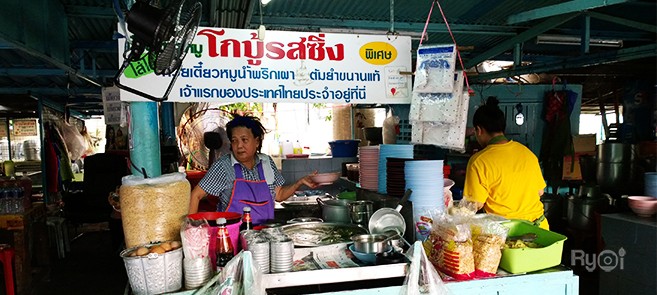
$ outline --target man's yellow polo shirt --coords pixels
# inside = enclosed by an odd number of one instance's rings
[[[539,191],[544,189],[546,185],[541,172],[537,157],[524,145],[510,140],[509,142],[501,144],[491,144],[471,157],[467,166],[463,196],[468,200],[484,203],[485,212],[499,215],[511,219],[524,219],[532,222],[543,215],[543,205],[540,200]],[[550,229],[546,220],[540,224],[542,228]]]

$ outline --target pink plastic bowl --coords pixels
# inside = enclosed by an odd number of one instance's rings
[[[314,175],[311,176],[312,181],[318,184],[323,185],[331,184],[337,180],[340,176],[340,172],[334,172],[332,173],[322,173]]]
[[[639,216],[645,217],[649,217],[657,213],[657,198],[652,197],[648,196],[629,196],[628,199],[628,205],[633,212]]]

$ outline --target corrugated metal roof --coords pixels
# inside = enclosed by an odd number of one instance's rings
[[[582,58],[591,64],[602,64],[614,62],[614,56],[623,56],[623,64],[637,60],[641,64],[655,64],[656,50],[650,51],[656,43],[657,5],[654,0],[616,1],[576,0],[572,1],[554,0],[441,0],[440,4],[451,27],[464,59],[494,58],[512,60],[513,44],[508,42],[527,30],[539,32],[518,42],[521,44],[523,61],[538,62],[563,62],[564,58]],[[20,93],[28,88],[34,93],[48,93],[48,98],[64,100],[100,101],[100,85],[111,86],[113,74],[118,68],[118,54],[115,37],[118,20],[112,3],[118,2],[124,11],[131,0],[33,0],[29,1],[9,0],[10,8],[59,6],[66,19],[69,57],[62,66],[48,51],[36,52],[15,47],[16,40],[4,40],[0,29],[0,94]],[[362,29],[379,31],[383,34],[391,28],[391,1],[379,0],[273,0],[262,8],[258,0],[201,0],[203,7],[201,25],[237,28],[256,28],[262,20],[268,29],[310,31],[317,31],[321,28]],[[581,34],[586,15],[581,12],[587,12],[590,17],[590,38],[604,38],[623,39],[624,47],[620,49],[591,47],[588,55],[581,55],[578,46],[548,45],[536,44],[535,35],[544,33],[577,36]],[[399,32],[422,32],[432,0],[395,0],[394,5],[394,29]],[[452,43],[438,7],[434,7],[428,32],[428,43]],[[564,22],[556,21],[569,11],[580,15]],[[31,26],[38,23],[35,18],[18,25]],[[614,67],[615,75],[632,75],[631,70],[621,73]],[[49,18],[58,13],[56,9],[43,16]],[[641,67],[642,71],[655,73],[654,68]],[[86,82],[80,75],[95,81],[98,85]],[[489,57],[481,55],[492,50],[496,53]],[[166,6],[175,0],[160,0]],[[510,23],[509,19],[522,19],[517,23]],[[632,48],[645,49],[633,54]],[[25,34],[42,28],[30,28]],[[560,72],[572,74],[573,69]],[[413,45],[415,49],[419,42],[415,39]],[[549,26],[550,22],[559,23],[553,27]],[[578,73],[587,73],[585,68]],[[509,46],[499,47],[507,42]],[[542,25],[547,29],[538,30]],[[548,9],[557,5],[558,9]]]

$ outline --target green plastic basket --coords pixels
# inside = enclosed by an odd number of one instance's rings
[[[500,263],[500,267],[508,272],[515,274],[540,270],[552,267],[560,264],[561,260],[564,242],[567,238],[566,236],[550,231],[543,229],[523,220],[512,220],[502,224],[510,228],[508,236],[517,236],[529,233],[535,233],[537,237],[534,242],[544,247],[540,248],[531,248],[503,249]]]

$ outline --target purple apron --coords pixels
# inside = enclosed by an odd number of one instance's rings
[[[242,169],[240,164],[234,166],[235,174],[236,178],[233,184],[233,188],[226,212],[243,213],[243,208],[247,206],[251,208],[252,223],[255,225],[261,224],[274,219],[274,205],[272,196],[268,185],[265,179],[261,161],[257,166],[260,181],[250,181],[244,179]]]

